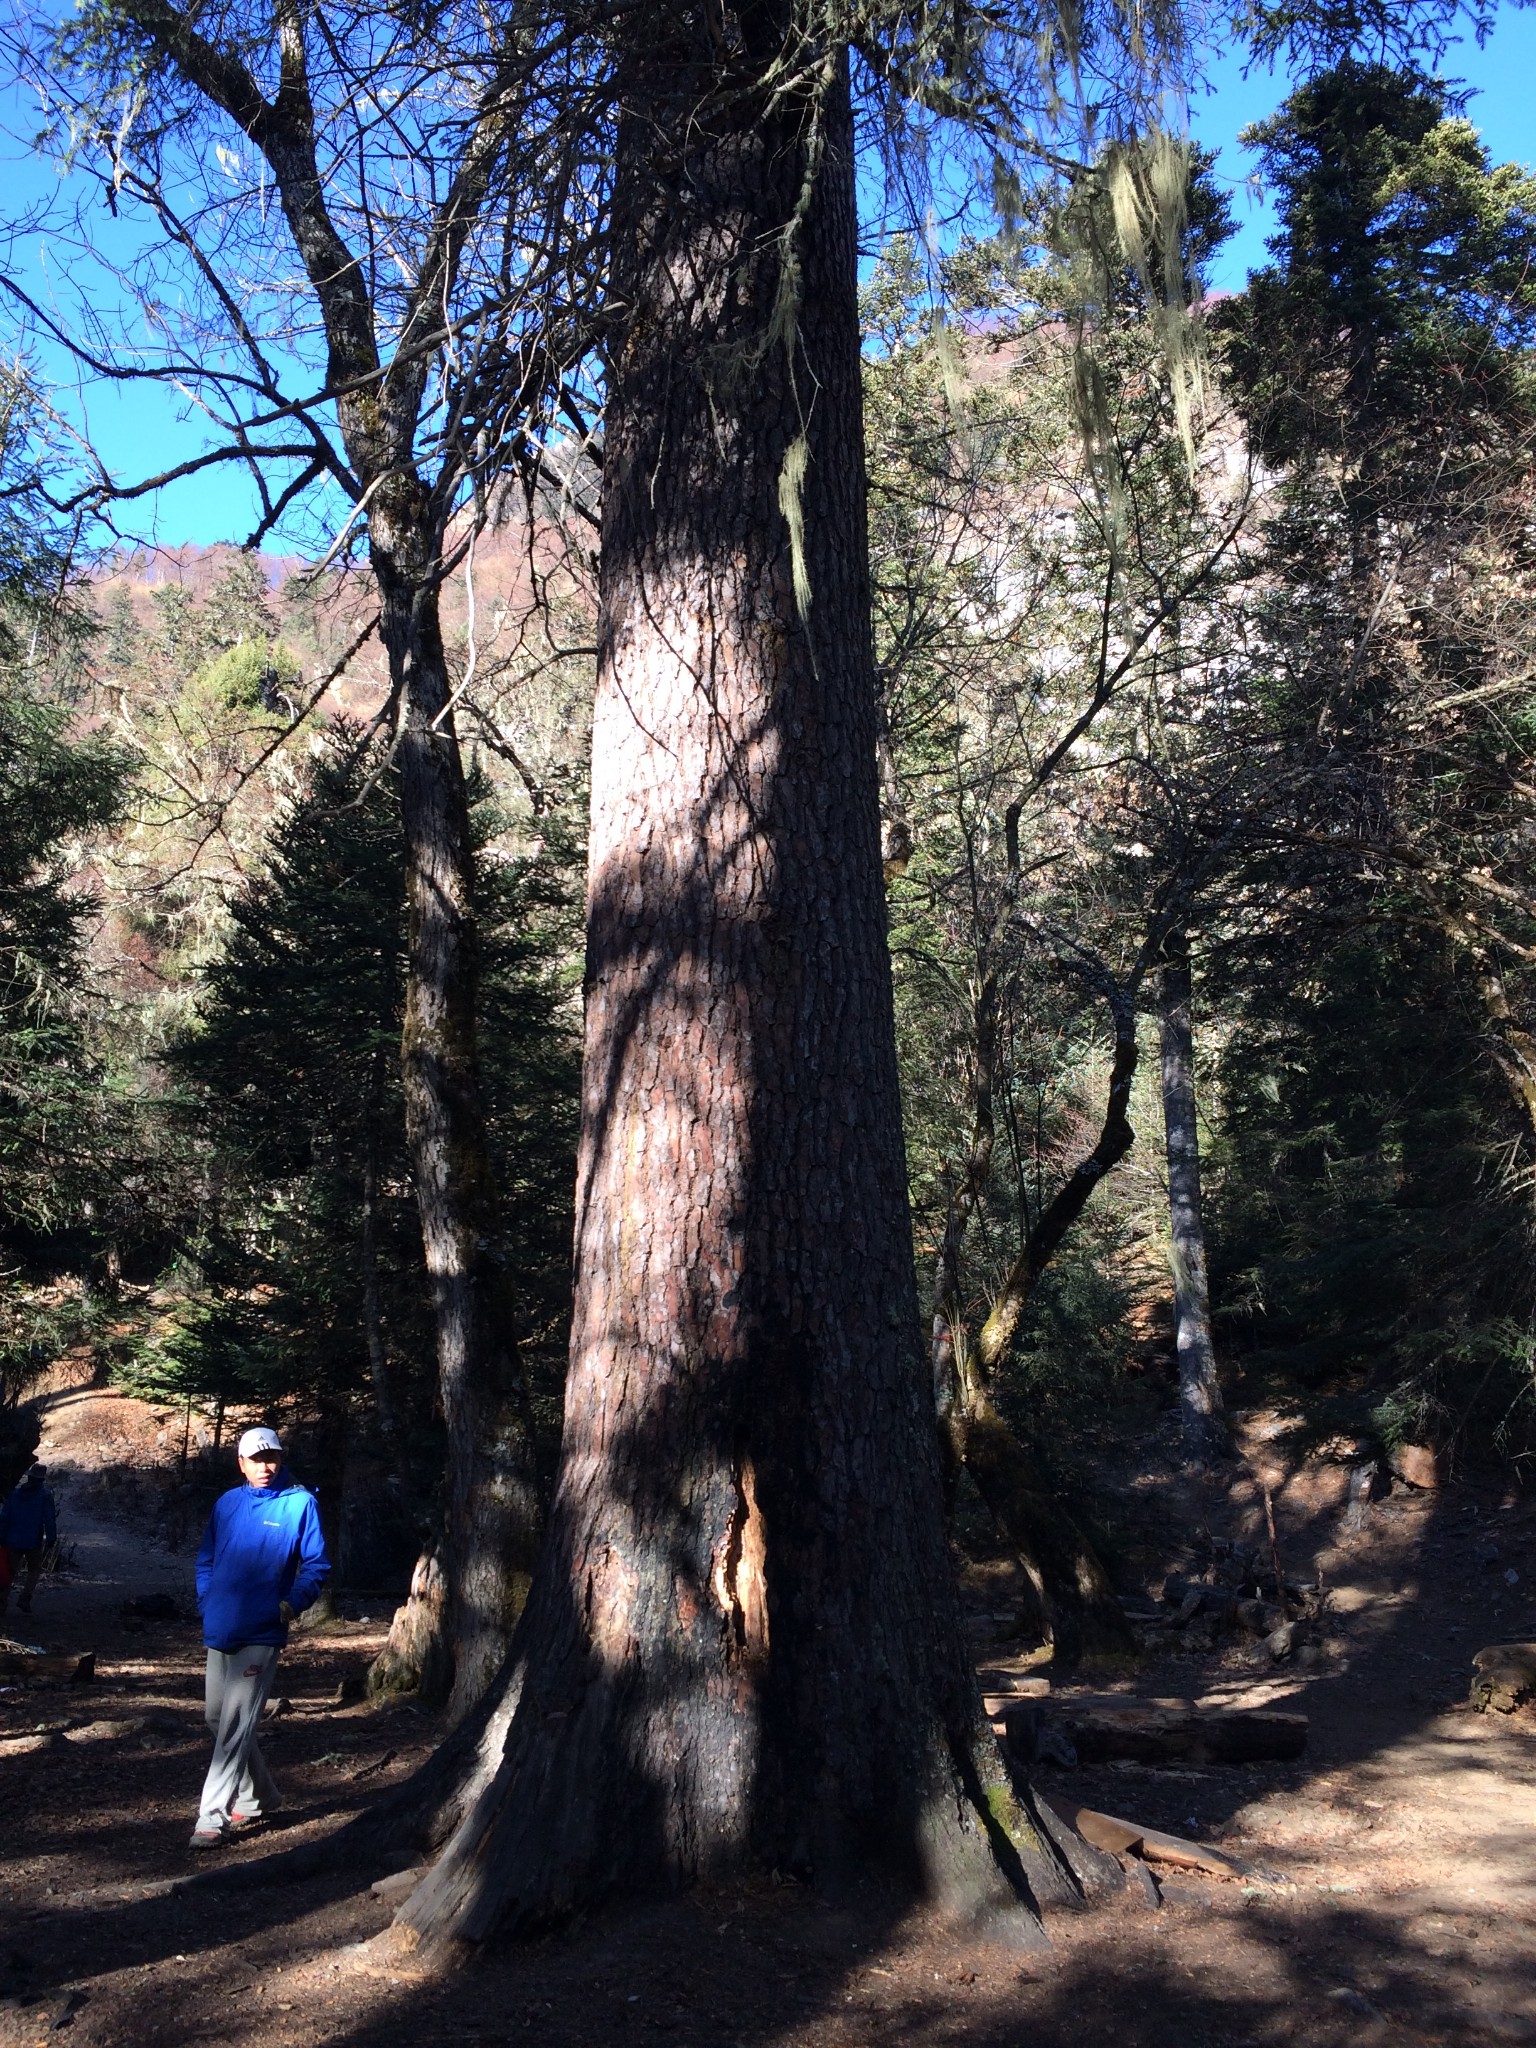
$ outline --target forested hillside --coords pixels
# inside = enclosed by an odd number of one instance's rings
[[[298,565],[228,550],[108,563],[78,580],[46,677],[12,666],[14,788],[30,799],[30,832],[14,862],[35,861],[61,936],[51,959],[19,928],[11,971],[47,1025],[24,1014],[13,1039],[19,1112],[37,1073],[47,1078],[45,1102],[6,1136],[10,1159],[47,1147],[6,1190],[14,1253],[6,1285],[6,1383],[13,1402],[61,1351],[94,1356],[117,1383],[197,1413],[200,1441],[225,1439],[224,1411],[283,1414],[307,1430],[344,1577],[367,1584],[400,1572],[435,1525],[444,1455],[434,1396],[429,1305],[403,1131],[399,1068],[406,935],[396,774],[377,714],[387,695],[345,581],[309,579]],[[479,652],[493,682],[472,775],[490,1109],[505,1255],[518,1271],[521,1334],[546,1462],[557,1438],[568,1294],[585,752],[581,684],[541,678],[508,700],[495,695],[522,552],[511,539],[483,552],[479,598],[493,619]],[[392,1489],[381,1524],[376,1481],[387,1471]],[[361,1526],[347,1520],[348,1493],[360,1496]]]

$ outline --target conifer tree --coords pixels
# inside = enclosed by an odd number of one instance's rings
[[[327,735],[258,875],[229,905],[227,938],[200,978],[195,1023],[170,1050],[186,1139],[205,1148],[209,1219],[195,1246],[200,1276],[170,1349],[169,1377],[187,1392],[318,1415],[334,1444],[361,1425],[375,1453],[415,1485],[418,1501],[439,1502],[445,1446],[434,1412],[430,1303],[410,1174],[398,1063],[395,1057],[404,999],[406,938],[397,788],[384,760],[341,730]],[[571,915],[551,861],[490,861],[485,844],[487,800],[474,791],[487,952],[488,1102],[499,1184],[507,1190],[491,1252],[506,1268],[516,1300],[527,1419],[549,1432],[559,1384],[568,1291],[566,1255],[575,1098],[572,1048],[553,956]],[[498,1475],[498,1485],[528,1488],[519,1521],[538,1528],[537,1478],[520,1469]],[[453,1677],[452,1642],[432,1643],[427,1661],[439,1681]],[[507,1560],[525,1587],[531,1554]]]
[[[40,476],[33,395],[24,380],[7,372],[0,379],[0,482],[10,494],[0,493],[0,1249],[6,1253],[0,1288],[0,1407],[8,1406],[46,1356],[45,1339],[58,1337],[20,1299],[28,1269],[74,1264],[86,1227],[91,1206],[110,1190],[113,1103],[102,1096],[102,1067],[86,1016],[87,937],[96,909],[95,893],[79,884],[91,842],[122,815],[132,757],[103,733],[79,733],[69,687],[70,656],[78,653],[81,620],[73,614],[68,544],[30,484]]]
[[[1525,826],[1532,757],[1529,676],[1536,624],[1525,565],[1536,402],[1536,183],[1522,167],[1494,165],[1450,88],[1413,70],[1351,61],[1314,78],[1254,133],[1281,210],[1272,263],[1223,314],[1232,381],[1257,447],[1280,472],[1260,617],[1268,718],[1296,798],[1267,865],[1277,914],[1212,965],[1226,1003],[1245,990],[1223,1065],[1230,1149],[1220,1197],[1224,1288],[1250,1341],[1307,1377],[1364,1364],[1420,1427],[1441,1426],[1482,1387],[1506,1410],[1522,1376],[1527,1225],[1494,1158],[1531,1157],[1532,873]]]

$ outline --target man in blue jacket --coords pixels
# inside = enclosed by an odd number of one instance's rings
[[[9,1576],[0,1593],[0,1614],[6,1613],[12,1583],[20,1581],[19,1612],[29,1613],[40,1572],[45,1547],[56,1542],[56,1517],[53,1496],[45,1484],[45,1468],[40,1464],[33,1464],[0,1508],[0,1542],[8,1552]]]
[[[253,1428],[239,1438],[238,1459],[245,1484],[222,1495],[216,1504],[196,1560],[197,1593],[207,1651],[205,1712],[215,1742],[191,1847],[216,1849],[231,1833],[255,1825],[277,1805],[277,1794],[256,1742],[259,1723],[290,1623],[316,1600],[330,1574],[316,1500],[287,1473],[281,1441],[271,1428]]]

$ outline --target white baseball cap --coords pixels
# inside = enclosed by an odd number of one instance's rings
[[[241,1458],[248,1458],[261,1451],[282,1453],[283,1447],[277,1433],[269,1427],[262,1426],[246,1430],[239,1439],[237,1455]]]

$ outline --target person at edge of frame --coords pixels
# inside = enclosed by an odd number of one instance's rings
[[[30,1615],[46,1549],[58,1540],[54,1497],[45,1483],[46,1471],[41,1463],[33,1463],[0,1508],[0,1544],[4,1549],[8,1568],[0,1585],[0,1616],[7,1612],[12,1584],[19,1582],[18,1612]]]
[[[236,1451],[244,1484],[224,1493],[216,1502],[196,1560],[196,1586],[206,1649],[205,1715],[215,1743],[190,1844],[194,1850],[216,1849],[232,1836],[258,1828],[280,1802],[256,1739],[260,1720],[292,1622],[316,1600],[331,1573],[315,1497],[288,1474],[282,1442],[274,1430],[260,1426],[243,1432]]]

